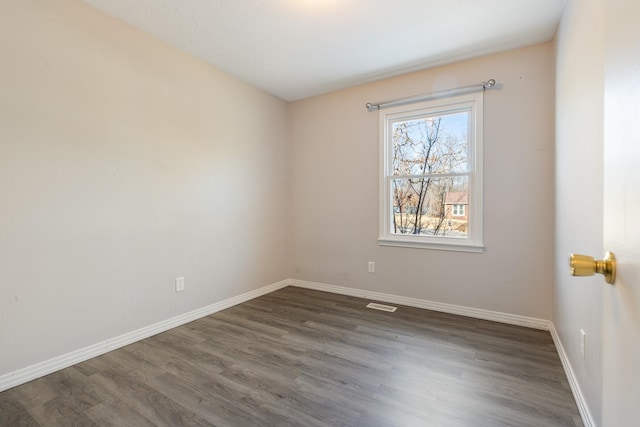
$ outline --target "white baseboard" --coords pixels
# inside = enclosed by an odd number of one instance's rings
[[[160,333],[225,309],[286,287],[290,285],[290,279],[285,280],[212,304],[172,318],[139,329],[63,355],[0,376],[0,392],[73,365]]]
[[[551,324],[550,331],[566,375],[568,380],[582,419],[583,423],[586,427],[595,427],[597,426],[592,416],[573,370],[558,334],[552,322]]]
[[[549,330],[551,322],[547,320],[505,313],[425,300],[357,289],[300,280],[291,279],[292,286],[322,291],[351,296],[370,299],[382,302],[392,303],[436,311],[503,323],[543,330]]]

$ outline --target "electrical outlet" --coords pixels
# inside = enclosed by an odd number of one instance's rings
[[[583,359],[586,357],[585,344],[586,346],[586,334],[584,330],[582,328],[580,331],[580,348]]]
[[[368,264],[368,272],[371,273],[375,273],[375,262],[371,261],[369,261]]]
[[[185,287],[185,281],[184,277],[180,277],[175,279],[175,290],[176,292],[180,292],[184,291]]]

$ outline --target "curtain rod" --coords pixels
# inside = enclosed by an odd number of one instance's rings
[[[380,110],[383,107],[399,103],[411,102],[431,98],[436,98],[448,94],[475,88],[481,88],[484,90],[489,87],[493,87],[496,83],[495,79],[489,79],[488,81],[461,87],[446,89],[428,93],[406,97],[383,101],[370,103],[365,104],[368,111]]]

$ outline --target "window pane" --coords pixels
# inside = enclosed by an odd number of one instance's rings
[[[469,111],[454,113],[435,116],[426,116],[421,118],[395,122],[392,125],[392,139],[391,143],[392,167],[391,175],[419,175],[443,173],[463,173],[468,171],[468,133]]]
[[[468,176],[459,176],[457,177],[401,179],[394,179],[390,181],[393,206],[391,229],[391,234],[407,234],[437,236],[459,237],[464,238],[468,237],[468,208],[469,180]]]

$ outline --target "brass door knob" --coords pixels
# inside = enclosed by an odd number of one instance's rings
[[[616,274],[616,260],[614,254],[611,252],[606,252],[604,260],[596,260],[592,257],[578,254],[570,254],[570,267],[571,275],[576,276],[592,276],[596,273],[603,274],[607,283],[612,284],[615,282]]]

